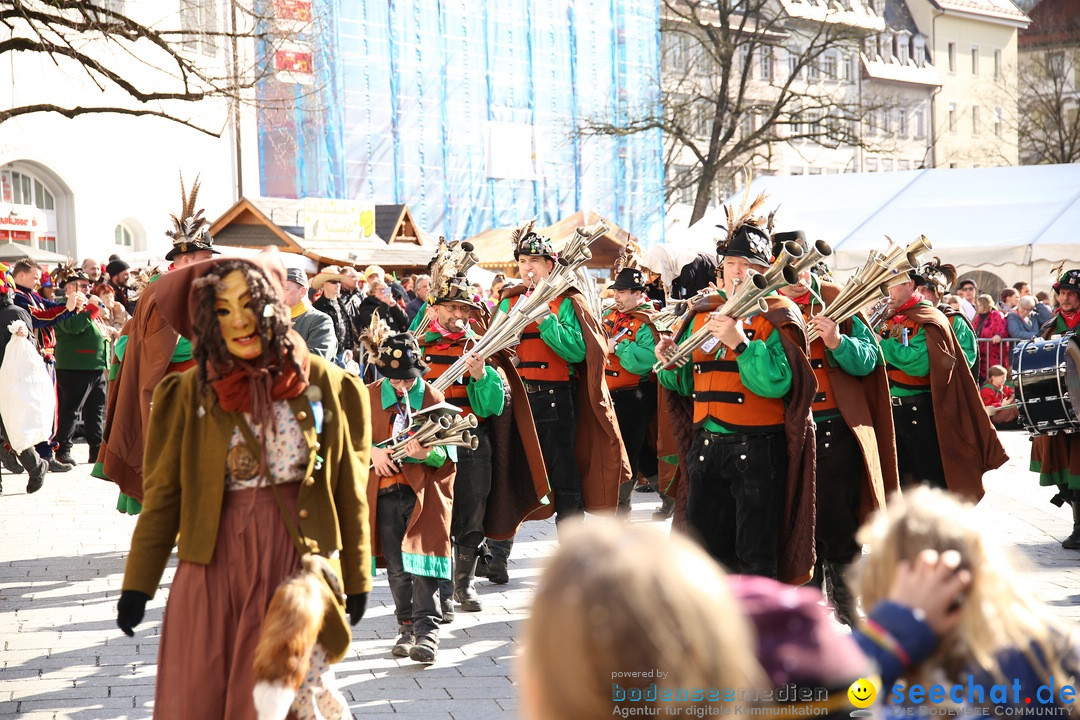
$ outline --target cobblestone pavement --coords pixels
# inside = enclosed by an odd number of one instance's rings
[[[0,512],[0,717],[98,719],[102,718],[151,718],[156,655],[165,593],[158,593],[132,640],[122,635],[115,625],[115,607],[122,580],[124,560],[134,520],[115,512],[116,487],[89,477],[89,465],[80,465],[72,473],[48,475],[44,489],[31,497],[24,493],[26,476],[4,475]],[[516,543],[510,565],[511,583],[502,587],[479,581],[485,610],[477,614],[458,613],[455,622],[444,627],[438,663],[427,668],[389,655],[396,627],[385,575],[377,577],[367,616],[355,629],[351,658],[337,667],[340,682],[357,716],[471,720],[516,717],[515,657],[531,594],[555,541],[554,525],[543,522],[528,524]],[[978,510],[986,516],[986,524],[1004,544],[1013,546],[1018,560],[1025,566],[1020,579],[1064,617],[1080,620],[1080,573],[1077,553],[1061,550],[1059,542],[1072,530],[1068,511],[1049,504],[1052,491],[1038,487],[1036,478],[1026,470],[1030,444],[1022,432],[1003,435],[1012,459],[1007,466],[987,476],[988,495]],[[648,522],[657,504],[655,494],[635,493],[634,522]],[[172,579],[173,563],[162,581],[166,588]],[[85,446],[76,446],[75,458],[86,452]]]

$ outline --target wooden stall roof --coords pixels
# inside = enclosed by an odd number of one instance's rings
[[[590,210],[583,210],[561,219],[552,225],[538,230],[539,234],[550,237],[553,241],[557,251],[578,227],[591,226],[602,220],[610,230],[591,245],[593,257],[587,264],[588,268],[599,269],[612,268],[627,239],[627,232],[612,222]],[[480,266],[487,269],[507,271],[516,267],[510,237],[515,227],[488,230],[469,239],[481,261]],[[631,235],[631,239],[637,242],[636,238]]]
[[[376,264],[388,270],[422,270],[435,252],[435,244],[428,235],[417,227],[406,205],[376,206],[376,236],[360,241],[310,242],[304,238],[304,200],[260,197],[243,197],[211,225],[210,232],[218,245],[259,249],[273,245],[286,252],[293,252],[313,259],[321,264],[352,265],[360,267]],[[384,224],[380,225],[379,218],[384,218]]]

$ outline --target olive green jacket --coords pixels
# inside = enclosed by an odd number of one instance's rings
[[[144,498],[127,561],[123,589],[141,591],[153,597],[179,534],[178,553],[180,560],[206,565],[212,562],[225,493],[226,457],[229,442],[240,416],[222,410],[210,388],[200,393],[196,368],[167,376],[154,391],[143,468]],[[310,357],[309,390],[289,402],[311,451],[297,500],[299,530],[312,550],[326,555],[339,550],[345,594],[370,592],[371,545],[366,494],[371,438],[368,391],[360,381],[317,356]],[[316,434],[312,402],[321,402],[323,414],[322,433]]]

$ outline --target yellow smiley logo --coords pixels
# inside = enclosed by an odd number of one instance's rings
[[[848,697],[852,705],[858,708],[866,708],[873,704],[876,697],[876,688],[873,683],[866,679],[860,678],[849,687],[848,693]]]

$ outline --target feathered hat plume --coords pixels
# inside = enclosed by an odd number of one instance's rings
[[[718,250],[723,255],[723,249],[729,245],[739,230],[744,226],[749,225],[767,232],[766,228],[771,225],[772,213],[767,217],[762,217],[757,214],[765,203],[767,196],[763,191],[752,202],[748,193],[744,193],[742,204],[738,209],[732,204],[724,204],[724,210],[726,225],[721,227],[725,232],[718,241]]]
[[[393,333],[388,325],[379,315],[377,310],[372,315],[368,328],[362,332],[359,339],[369,356],[377,358],[380,353],[380,349],[385,343],[387,339]]]
[[[641,255],[641,248],[632,238],[629,232],[627,232],[626,240],[616,259],[613,269],[616,276],[622,269],[641,269],[640,259]]]
[[[209,222],[203,215],[204,209],[195,210],[195,206],[200,185],[200,176],[197,177],[191,189],[190,195],[187,194],[183,178],[181,173],[180,177],[181,193],[181,210],[180,215],[170,215],[174,227],[165,234],[172,239],[174,245],[185,241],[192,242],[199,238],[203,229],[209,227]]]

